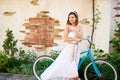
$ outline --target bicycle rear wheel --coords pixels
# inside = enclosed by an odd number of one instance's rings
[[[35,77],[39,80],[41,80],[40,75],[41,77],[41,75],[44,71],[44,70],[50,66],[53,62],[54,60],[51,56],[47,55],[43,55],[39,57],[37,58],[39,59],[36,59],[33,65],[33,73]]]
[[[85,80],[117,80],[118,78],[118,76],[116,68],[109,62],[105,60],[99,59],[95,60],[94,61],[101,74],[101,77],[97,77],[99,76],[95,73],[92,63],[89,63],[86,67],[84,72],[84,76]]]

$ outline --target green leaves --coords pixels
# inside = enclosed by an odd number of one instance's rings
[[[118,38],[114,38],[109,42],[111,43],[113,48],[115,52],[120,52],[120,40],[116,39]]]
[[[120,22],[118,22],[115,18],[114,20],[116,24],[116,28],[114,36],[115,34],[115,38],[114,38],[109,42],[111,43],[114,50],[113,52],[117,52],[120,53]]]
[[[7,56],[9,56],[11,58],[15,58],[15,56],[14,56],[18,50],[16,46],[17,45],[17,41],[19,40],[15,40],[15,39],[12,33],[12,30],[7,29],[6,32],[6,38],[3,43],[3,45],[2,45]]]
[[[56,59],[58,56],[60,52],[59,52],[52,50],[51,50],[50,54],[52,57],[52,58]]]
[[[93,19],[94,25],[94,29],[97,29],[97,26],[101,19],[100,14],[101,16],[101,13],[97,7],[95,10],[94,18]],[[99,6],[98,5],[98,7],[99,7]]]
[[[8,60],[3,51],[0,51],[0,72],[6,71],[5,70],[6,66],[8,62]]]
[[[114,36],[115,35],[120,41],[120,23],[116,20],[114,20],[116,24],[116,28]]]

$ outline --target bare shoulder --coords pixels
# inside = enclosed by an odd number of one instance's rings
[[[67,29],[68,30],[69,29],[69,25],[66,25],[64,29],[66,30]]]
[[[71,26],[69,25],[64,26],[67,28],[68,28]]]
[[[64,32],[69,32],[69,25],[66,25],[64,29]]]

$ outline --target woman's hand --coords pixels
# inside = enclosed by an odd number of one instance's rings
[[[78,38],[74,39],[78,42],[81,42],[82,40]]]
[[[75,33],[77,37],[77,38],[82,39],[83,35],[82,29],[79,27],[72,27],[71,25],[70,30],[74,32],[75,32]],[[78,39],[79,43],[81,40],[79,41]]]
[[[82,40],[78,38],[74,38],[73,37],[74,41],[68,41],[68,43],[74,44],[78,44],[77,43],[82,41]]]
[[[79,42],[75,41],[70,41],[67,43],[73,44],[77,44]]]

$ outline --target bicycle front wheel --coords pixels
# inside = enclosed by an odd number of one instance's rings
[[[44,71],[44,70],[50,66],[53,62],[54,60],[51,56],[47,55],[43,55],[39,57],[37,58],[39,59],[36,59],[33,65],[33,73],[35,77],[39,80],[41,80],[40,75],[41,77],[41,75]]]
[[[118,78],[118,76],[116,68],[109,62],[105,60],[99,59],[95,60],[94,61],[97,67],[101,74],[101,77],[98,76],[94,70],[92,63],[89,63],[86,67],[84,72],[84,76],[85,80],[117,80]]]

